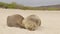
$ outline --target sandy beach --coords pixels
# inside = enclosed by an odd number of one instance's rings
[[[46,11],[38,10],[25,10],[13,9],[0,9],[0,34],[60,34],[60,11],[50,11],[44,10]],[[25,18],[30,15],[33,14],[38,15],[40,17],[41,21],[41,25],[38,29],[34,31],[30,31],[26,29],[24,29],[13,27],[8,27],[7,24],[7,17],[10,15],[14,15],[15,14],[19,14],[23,16]]]

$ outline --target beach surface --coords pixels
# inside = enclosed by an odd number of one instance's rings
[[[0,9],[0,34],[60,34],[60,11],[50,11],[44,10],[46,11],[38,10],[25,10],[13,9]],[[23,29],[15,27],[8,27],[7,24],[7,17],[11,15],[15,15],[13,14],[19,14],[23,16],[25,18],[28,16],[33,14],[39,16],[41,20],[41,25],[38,29],[34,31],[30,31],[26,29]]]

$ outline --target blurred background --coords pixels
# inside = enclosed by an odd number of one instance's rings
[[[60,10],[60,0],[0,0],[0,8],[6,8],[17,9],[30,10]]]

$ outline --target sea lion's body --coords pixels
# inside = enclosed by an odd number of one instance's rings
[[[22,22],[25,28],[29,30],[34,30],[39,26],[41,25],[41,21],[39,17],[35,15],[31,15],[29,16],[22,21],[24,22]]]
[[[18,14],[16,14],[14,15],[8,16],[7,19],[7,25],[11,27],[23,27],[22,22],[22,21],[24,18],[24,17]]]

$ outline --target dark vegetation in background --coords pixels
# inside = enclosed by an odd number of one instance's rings
[[[37,7],[25,6],[20,4],[14,3],[16,2],[8,3],[0,2],[0,8],[6,8],[7,9],[8,8],[13,9],[17,9],[28,10],[60,10],[60,5],[56,5],[44,6]]]

